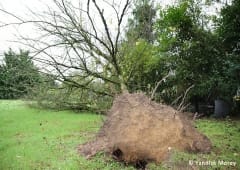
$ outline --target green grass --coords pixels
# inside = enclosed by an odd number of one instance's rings
[[[89,161],[80,156],[77,152],[77,146],[82,143],[92,138],[101,125],[101,116],[95,114],[85,113],[78,114],[70,111],[56,111],[35,109],[27,107],[22,101],[0,101],[0,170],[15,169],[31,170],[34,169],[74,169],[114,169],[116,168],[123,169],[123,165],[114,162],[106,157],[102,154],[98,154],[95,158]]]
[[[101,153],[90,160],[87,160],[78,154],[77,149],[78,145],[92,139],[102,123],[102,117],[96,114],[84,113],[76,113],[69,111],[56,111],[31,108],[27,107],[23,101],[14,101],[0,100],[0,170],[17,169],[29,170],[36,169],[51,169],[94,170],[111,170],[124,169],[126,170],[135,169],[131,166],[126,167],[122,164],[118,163]],[[208,160],[213,161],[218,160],[233,161],[237,162],[237,167],[217,166],[207,167],[207,169],[240,169],[240,122],[228,120],[221,121],[204,119],[206,120],[198,120],[196,123],[197,128],[209,137],[214,146],[211,154],[191,154],[175,151],[171,159],[172,163],[178,167],[188,165],[188,160],[194,160],[201,161]],[[149,164],[147,169],[164,169],[168,167],[168,162],[161,165]],[[198,166],[200,169],[205,167]]]
[[[210,154],[192,154],[181,152],[175,152],[173,157],[173,161],[175,165],[184,165],[189,164],[189,160],[194,160],[193,166],[201,169],[224,170],[228,170],[232,169],[236,170],[240,169],[240,120],[232,120],[228,119],[224,120],[204,119],[201,119],[196,121],[196,127],[211,140],[213,146],[212,150]],[[232,162],[236,162],[236,166],[221,165],[218,161]],[[210,160],[213,164],[210,166],[202,165],[196,165],[201,161],[205,162]],[[198,163],[194,162],[197,161]]]

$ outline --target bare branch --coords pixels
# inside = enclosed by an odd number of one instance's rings
[[[102,22],[104,26],[105,31],[108,39],[111,45],[112,51],[111,52],[113,57],[114,55],[114,48],[113,41],[112,41],[108,26],[106,22],[106,19],[105,18],[102,10],[100,10],[100,8],[96,2],[96,0],[92,0],[101,18]]]
[[[158,88],[161,84],[162,82],[166,81],[166,79],[172,75],[170,72],[159,81],[158,82],[157,84],[153,90],[151,94],[151,98],[149,99],[153,100],[156,92]]]
[[[184,107],[185,109],[184,105],[185,99],[188,93],[194,86],[195,85],[191,85],[191,86],[187,88],[185,92],[181,102],[178,107],[177,110],[182,111],[183,111]]]
[[[33,24],[39,31],[40,35],[36,37],[32,37],[20,36],[22,44],[26,45],[32,49],[33,53],[32,57],[37,61],[54,69],[59,78],[76,86],[86,89],[91,88],[88,84],[82,84],[74,80],[70,74],[73,71],[78,71],[79,75],[87,80],[90,77],[104,83],[109,83],[117,87],[123,84],[122,72],[120,66],[121,55],[119,54],[118,47],[121,35],[121,28],[129,6],[130,6],[131,0],[125,0],[125,4],[116,4],[112,1],[112,5],[108,0],[102,0],[113,12],[114,17],[117,30],[111,30],[112,27],[108,24],[106,16],[101,8],[100,1],[92,0],[88,0],[84,2],[79,1],[79,3],[86,3],[83,8],[80,4],[77,8],[71,1],[63,0],[53,0],[54,5],[55,3],[54,10],[48,5],[45,11],[41,13],[33,11],[29,9],[31,19],[26,20],[4,10],[0,9],[0,12],[3,12],[17,19],[16,23],[6,23],[0,26],[1,27],[13,25]],[[92,89],[93,92],[101,93],[107,95],[111,95],[107,92],[100,92],[95,89]],[[100,21],[100,25],[94,20],[95,16]]]
[[[15,18],[21,22],[24,22],[24,20],[16,15],[5,10],[0,8],[0,11]]]

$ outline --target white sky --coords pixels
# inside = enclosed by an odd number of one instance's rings
[[[0,0],[0,8],[9,11],[9,12],[21,17],[26,18],[30,17],[28,8],[36,12],[40,11],[39,12],[44,10],[46,4],[50,6],[51,6],[51,4],[52,0]],[[13,27],[13,26],[4,27],[0,28],[0,56],[10,48],[16,50],[20,48],[26,49],[26,47],[24,47],[19,44],[17,44],[10,41],[12,41],[16,40],[16,34],[19,32],[24,35],[31,36],[36,34],[36,33],[31,26],[27,25],[23,26],[17,26]],[[3,14],[5,13],[0,12],[0,26],[2,22],[3,23],[7,23],[16,22],[16,18],[13,17],[9,15]],[[160,0],[162,6],[163,5],[169,4],[175,1],[176,0],[167,0],[169,1]]]
[[[26,18],[28,12],[27,8],[29,8],[32,10],[36,11],[42,9],[43,6],[41,0],[0,0],[0,8],[1,8],[8,11],[9,12],[14,14],[14,15]],[[9,26],[0,28],[0,55],[5,51],[6,51],[10,48],[14,49],[18,49],[22,46],[19,44],[17,44],[9,41],[15,41],[16,39],[16,34],[18,34],[18,32],[29,35],[29,34],[33,34],[33,32],[32,28],[28,26]],[[7,23],[18,22],[15,18],[2,12],[0,12],[0,22],[3,23]],[[48,1],[50,0],[46,0],[44,1]]]

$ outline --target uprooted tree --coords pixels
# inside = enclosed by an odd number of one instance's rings
[[[27,18],[19,17],[2,9],[1,11],[13,16],[17,20],[16,23],[9,23],[20,27],[25,24],[34,25],[38,32],[38,36],[32,37],[21,35],[19,42],[30,47],[32,54],[34,60],[44,66],[45,73],[51,73],[59,81],[63,82],[64,88],[77,89],[81,89],[82,96],[93,96],[99,99],[104,96],[110,98],[119,92],[127,90],[126,83],[123,74],[122,67],[120,67],[125,51],[119,52],[121,47],[121,40],[123,40],[126,23],[126,16],[130,10],[131,0],[126,0],[118,2],[104,0],[100,1],[90,0],[84,2],[76,1],[71,2],[66,0],[54,0],[51,5],[47,5],[44,12],[40,13],[32,10]],[[86,98],[84,97],[79,105],[83,105],[82,108],[94,107],[93,100],[86,102]],[[10,25],[7,23],[3,26]]]
[[[79,4],[65,0],[53,0],[54,7],[48,6],[48,10],[41,14],[31,11],[32,20],[25,20],[14,15],[10,14],[18,19],[17,25],[32,23],[40,30],[41,35],[37,38],[21,37],[25,44],[33,49],[35,60],[47,65],[46,69],[53,69],[55,75],[57,75],[58,79],[66,84],[100,95],[113,96],[118,93],[124,93],[115,100],[109,116],[97,138],[98,142],[91,142],[81,149],[82,154],[86,150],[85,155],[90,156],[94,155],[98,151],[103,150],[111,154],[117,159],[126,162],[143,164],[149,161],[162,161],[170,147],[181,150],[207,152],[211,149],[211,145],[208,139],[197,132],[181,113],[169,107],[155,103],[142,94],[127,94],[127,83],[123,75],[123,71],[121,65],[123,61],[124,50],[120,51],[121,47],[121,41],[124,36],[125,17],[130,9],[131,4],[131,0],[120,1],[118,4],[114,1],[101,0],[103,1],[90,0]],[[96,86],[90,85],[97,82],[104,85],[103,90],[99,90]],[[96,148],[91,152],[92,145],[96,145]],[[108,6],[108,11],[103,10]],[[164,133],[159,133],[159,131],[164,131]],[[147,137],[151,134],[151,138]],[[164,142],[166,144],[161,146]]]
[[[45,11],[41,14],[31,11],[31,19],[20,18],[12,14],[7,14],[14,16],[18,21],[15,23],[10,23],[15,25],[30,24],[34,24],[39,31],[40,36],[32,38],[31,37],[21,36],[21,42],[32,49],[34,60],[51,67],[46,67],[58,75],[59,80],[74,86],[81,88],[86,89],[98,94],[113,96],[114,93],[109,90],[99,91],[88,85],[94,81],[98,81],[110,84],[118,91],[122,91],[127,90],[122,74],[120,66],[122,55],[125,54],[119,53],[120,43],[123,36],[125,17],[130,8],[131,0],[125,0],[118,4],[113,1],[101,1],[89,0],[85,2],[81,2],[77,3],[64,0],[53,0],[53,7],[47,6],[48,11]],[[75,81],[74,75],[75,75],[80,79],[87,81]],[[108,11],[104,11],[104,7],[108,9]],[[7,13],[7,11],[2,10],[0,11]],[[78,74],[69,74],[73,72]]]

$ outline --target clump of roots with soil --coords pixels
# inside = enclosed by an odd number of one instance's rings
[[[113,156],[112,157],[119,161],[129,164],[133,164],[137,167],[144,167],[149,162],[154,162],[159,163],[169,158],[170,149],[180,150],[179,151],[208,153],[211,149],[211,142],[206,136],[197,131],[188,118],[182,113],[169,106],[151,101],[148,97],[141,93],[130,94],[128,93],[124,93],[116,97],[105,121],[99,132],[94,140],[84,144],[79,147],[80,153],[89,158],[95,155],[97,152],[102,151]]]

